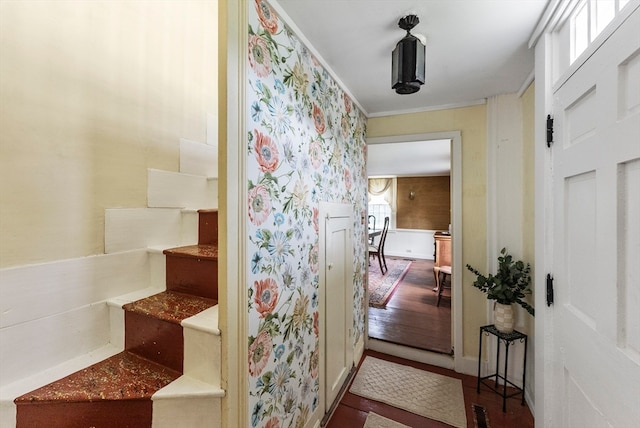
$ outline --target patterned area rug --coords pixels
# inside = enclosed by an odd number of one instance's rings
[[[467,424],[462,384],[461,380],[421,370],[411,367],[367,356],[360,367],[350,388],[351,393],[367,398],[385,403],[404,410],[460,428],[466,428]]]
[[[398,285],[409,269],[412,261],[407,260],[386,258],[388,271],[382,276],[377,259],[372,259],[369,268],[368,286],[369,290],[369,304],[371,307],[384,308],[387,302]]]
[[[372,412],[371,411],[368,415],[363,428],[410,428],[409,426],[396,422],[390,419],[384,417]]]

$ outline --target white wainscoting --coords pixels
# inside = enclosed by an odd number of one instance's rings
[[[149,287],[149,256],[146,248],[132,251],[84,257],[4,269],[0,270],[0,376],[3,386],[108,344],[110,340],[109,312],[106,301],[117,296]]]
[[[392,229],[389,229],[385,245],[384,254],[390,256],[407,257],[434,260],[434,236],[435,230]]]

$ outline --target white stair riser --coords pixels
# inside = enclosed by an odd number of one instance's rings
[[[197,396],[190,397],[159,399],[153,399],[153,411],[152,428],[197,427],[201,427],[214,428],[221,427],[221,398],[217,397],[208,397]]]
[[[221,343],[220,336],[187,327],[183,327],[184,339],[184,374],[212,385],[220,385],[221,369],[220,365],[221,359]]]

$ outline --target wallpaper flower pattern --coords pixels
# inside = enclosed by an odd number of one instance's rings
[[[277,15],[265,0],[254,0],[249,12],[248,44],[247,131],[248,256],[251,271],[248,277],[247,295],[249,353],[248,358],[250,419],[252,427],[303,427],[319,404],[319,333],[322,320],[319,311],[319,201],[349,203],[354,206],[354,344],[364,332],[364,289],[366,238],[361,218],[366,215],[366,173],[365,118],[335,81]]]

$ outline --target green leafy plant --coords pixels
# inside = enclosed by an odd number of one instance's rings
[[[507,305],[517,303],[534,316],[534,308],[523,300],[527,295],[532,293],[530,287],[531,279],[530,272],[531,268],[529,263],[525,264],[522,260],[514,261],[512,256],[508,254],[506,248],[503,248],[498,259],[498,272],[494,275],[490,273],[487,277],[467,263],[466,268],[476,275],[477,279],[473,282],[473,286],[487,294],[487,298],[491,300],[495,300],[499,303]]]

